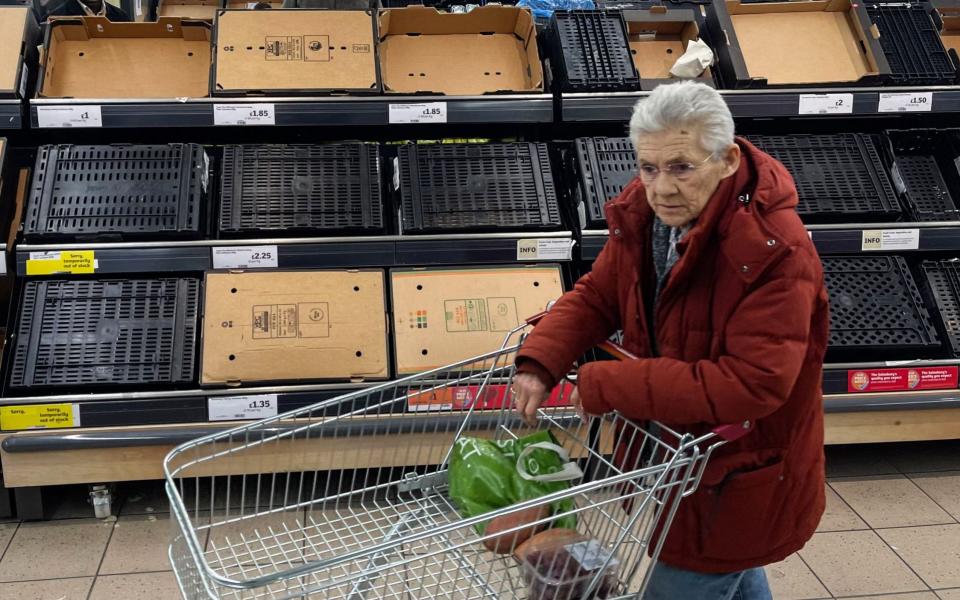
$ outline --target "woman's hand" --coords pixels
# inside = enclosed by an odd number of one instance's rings
[[[531,427],[536,426],[537,422],[536,416],[537,410],[549,397],[549,391],[538,377],[530,373],[519,373],[514,376],[512,391],[514,395],[514,403],[517,413],[524,422]]]

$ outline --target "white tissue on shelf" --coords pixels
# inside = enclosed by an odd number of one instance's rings
[[[670,70],[671,75],[680,78],[696,78],[700,76],[706,68],[713,65],[715,59],[714,54],[710,47],[700,39],[698,39],[689,43],[683,55],[679,57],[673,66]]]

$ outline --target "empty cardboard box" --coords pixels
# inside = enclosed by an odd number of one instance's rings
[[[627,39],[633,61],[640,77],[641,90],[651,90],[658,85],[678,80],[670,72],[677,60],[686,52],[688,44],[701,38],[694,12],[688,9],[667,9],[662,6],[645,10],[627,10],[622,12],[627,28]],[[708,66],[703,73],[694,80],[713,86],[712,70]]]
[[[272,272],[219,272],[206,274],[201,383],[238,385],[250,382],[316,380],[361,380],[384,379],[388,377],[387,341],[384,275],[383,271],[276,271]]]
[[[36,68],[38,54],[36,46],[39,29],[30,7],[14,6],[0,6],[0,98],[28,98],[31,70]]]
[[[378,49],[384,91],[390,93],[429,93],[447,95],[478,95],[494,93],[531,93],[543,91],[543,69],[540,61],[533,18],[528,10],[509,6],[487,5],[465,13],[447,14],[421,5],[381,11],[379,18],[380,45]]]
[[[507,267],[393,270],[391,274],[393,306],[393,330],[395,338],[396,368],[398,375],[425,371],[488,353],[500,348],[506,335],[529,317],[545,310],[549,303],[562,296],[563,290],[560,268],[554,265],[525,267]]]
[[[218,10],[223,8],[223,4],[222,0],[159,0],[154,18],[165,17],[174,17],[192,19],[197,19],[212,22],[215,18]]]
[[[728,87],[802,86],[814,84],[873,85],[882,83],[890,73],[890,67],[879,43],[879,31],[872,26],[864,6],[847,0],[801,0],[785,2],[743,3],[739,0],[715,1],[707,14],[707,25],[718,44],[714,49],[718,55],[723,76]]]
[[[940,37],[943,44],[951,58],[954,65],[960,65],[960,1],[956,0],[939,0],[935,4],[940,15],[941,25]],[[960,79],[960,73],[957,78]]]
[[[215,49],[213,91],[214,95],[253,95],[339,93],[344,94],[378,93],[380,89],[377,65],[373,15],[367,11],[295,10],[223,10],[218,15],[215,28]]]
[[[52,20],[47,30],[39,84],[39,96],[49,98],[161,98],[204,97],[208,95],[210,58],[210,24],[202,21],[162,18],[155,22],[131,23],[114,23],[102,17],[71,17]]]

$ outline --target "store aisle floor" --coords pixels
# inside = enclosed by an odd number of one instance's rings
[[[776,600],[835,598],[863,598],[891,600],[960,600],[960,441],[839,447],[828,449],[827,509],[817,534],[801,552],[767,569]],[[165,555],[170,528],[167,505],[159,481],[119,485],[113,523],[92,519],[84,486],[70,486],[51,491],[44,498],[52,520],[34,523],[0,522],[0,600],[165,600],[178,598],[176,584]]]

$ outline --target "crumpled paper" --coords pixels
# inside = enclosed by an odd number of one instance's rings
[[[689,79],[698,77],[703,73],[705,69],[714,64],[715,58],[713,51],[707,44],[700,39],[698,39],[689,43],[683,55],[679,57],[670,70],[670,74],[675,77]]]

